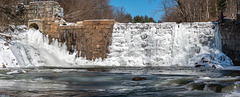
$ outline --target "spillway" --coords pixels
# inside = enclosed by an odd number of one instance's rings
[[[183,23],[179,24],[175,23],[147,23],[143,24],[139,23],[135,24],[118,23],[114,25],[114,29],[112,37],[112,44],[110,48],[109,60],[113,60],[117,65],[124,66],[185,66],[193,66],[196,64],[207,65],[204,63],[197,63],[203,61],[208,61],[208,65],[221,65],[225,66],[232,65],[231,60],[221,52],[222,47],[221,40],[221,33],[219,32],[219,28],[217,23],[207,22],[197,22],[195,23]],[[202,60],[198,60],[201,56]],[[224,59],[219,59],[219,57],[222,58]]]

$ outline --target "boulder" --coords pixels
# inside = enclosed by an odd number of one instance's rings
[[[203,67],[205,67],[205,65],[195,65],[196,68]]]
[[[5,68],[6,68],[5,64],[3,64],[2,67]]]
[[[144,77],[135,77],[131,79],[134,81],[139,81],[148,80]]]

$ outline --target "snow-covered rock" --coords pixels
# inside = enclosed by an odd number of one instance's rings
[[[229,66],[233,66],[233,64],[230,58],[225,55],[225,54],[218,50],[216,50],[210,49],[208,52],[201,54],[198,55],[193,57],[190,62],[189,64],[194,64],[196,66],[210,67],[215,68],[223,68]]]
[[[9,75],[13,74],[17,74],[21,73],[17,70],[12,70],[12,71],[5,73]]]

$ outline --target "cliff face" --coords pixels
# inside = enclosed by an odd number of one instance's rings
[[[222,36],[222,44],[223,50],[222,50],[227,56],[231,58],[234,64],[234,65],[239,66],[240,66],[240,41],[239,43],[240,39],[240,24],[235,23],[235,21],[231,21],[233,22],[222,23],[220,27],[221,32]]]

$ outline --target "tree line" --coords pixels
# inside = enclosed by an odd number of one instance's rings
[[[136,23],[137,22],[143,23],[148,22],[155,22],[153,18],[145,16],[138,16],[132,17],[131,14],[127,13],[123,7],[117,8],[110,5],[110,0],[54,0],[56,1],[63,7],[64,11],[64,18],[66,21],[73,22],[85,20],[94,19],[115,19],[115,21],[125,23],[132,22]],[[1,13],[0,20],[0,25],[16,24],[20,24],[24,22],[23,18],[20,17],[24,15],[23,12],[16,7],[19,2],[20,4],[20,1],[26,5],[27,5],[34,0],[0,0],[0,15]],[[36,0],[39,1],[53,1],[51,0]]]
[[[211,21],[215,21],[222,17],[221,15],[224,15],[225,17],[232,18],[236,18],[236,14],[239,13],[240,9],[239,8],[240,4],[240,0],[163,0],[161,4],[161,8],[162,7],[159,11],[164,11],[164,14],[162,18],[163,21],[172,22],[196,22]]]
[[[17,0],[0,0],[0,25],[6,25],[14,23],[15,24],[20,24],[20,20],[23,20],[20,18],[20,14],[19,11],[16,11],[16,5],[19,3],[15,1]]]
[[[114,19],[118,22],[127,23],[131,22],[132,23],[143,23],[152,22],[156,23],[156,21],[151,17],[145,16],[141,16],[139,15],[134,17],[133,18],[131,14],[127,13],[123,7],[119,8],[115,8],[114,15],[115,15]]]
[[[168,22],[194,22],[215,21],[217,20],[223,15],[228,18],[236,18],[236,13],[240,13],[240,0],[193,0],[179,0],[162,0],[161,7],[159,11],[163,11],[164,15],[162,16],[161,21]],[[66,21],[73,22],[84,20],[93,19],[114,19],[118,22],[128,23],[129,22],[137,23],[137,22],[141,23],[150,22],[156,22],[152,17],[142,16],[138,16],[132,17],[131,14],[127,13],[123,7],[117,8],[110,5],[110,0],[56,0],[64,9],[64,18]],[[16,7],[20,0],[0,0],[0,25],[13,23],[16,24],[20,24],[25,21],[20,17],[23,15],[21,10],[18,10]],[[28,4],[33,0],[22,0],[24,4]],[[51,1],[49,0],[37,0],[40,1]]]
[[[153,18],[150,18],[146,16],[145,17],[141,16],[137,16],[133,18],[132,18],[131,14],[127,13],[124,8],[125,7],[119,7],[121,8],[111,6],[109,3],[110,3],[110,0],[57,0],[64,10],[64,16],[65,20],[72,22],[73,22],[92,19],[115,19],[115,21],[125,23],[132,22],[136,23],[137,22],[145,23],[146,22],[155,22]],[[141,20],[138,20],[139,19]]]

